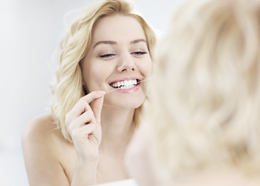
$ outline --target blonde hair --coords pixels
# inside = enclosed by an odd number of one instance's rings
[[[102,0],[104,1],[97,2],[86,8],[81,12],[72,24],[62,40],[60,46],[60,53],[59,64],[56,73],[56,82],[52,85],[53,99],[51,110],[58,128],[60,128],[61,132],[65,139],[71,142],[72,141],[65,124],[65,117],[66,115],[80,98],[85,95],[82,85],[82,78],[81,69],[79,63],[81,60],[87,53],[91,44],[93,26],[104,17],[119,14],[133,17],[140,23],[144,31],[146,38],[149,51],[152,61],[154,57],[153,50],[156,41],[155,34],[142,17],[132,12],[133,10],[132,4],[124,0]],[[138,113],[135,113],[136,121],[138,118]]]
[[[194,0],[187,2],[178,9],[171,23],[170,31],[161,43],[159,53],[159,58],[154,69],[153,87],[151,91],[152,97],[152,102],[147,109],[147,118],[154,146],[153,151],[156,165],[161,175],[170,178],[178,179],[208,167],[218,165],[226,165],[237,169],[246,174],[259,174],[260,164],[260,0]]]

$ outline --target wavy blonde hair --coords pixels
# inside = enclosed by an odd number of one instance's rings
[[[172,20],[170,30],[160,45],[158,61],[155,65],[154,72],[153,86],[151,91],[152,97],[152,102],[147,109],[148,118],[153,142],[153,152],[157,168],[159,167],[160,175],[169,178],[179,179],[185,176],[190,175],[199,170],[217,165],[224,165],[229,166],[248,174],[259,174],[260,168],[260,0],[190,0],[180,7]]]
[[[153,31],[142,17],[135,13],[133,13],[133,7],[131,3],[125,0],[102,0],[104,1],[97,2],[86,8],[81,12],[72,24],[62,40],[60,46],[60,54],[58,67],[56,71],[56,82],[52,85],[53,99],[51,107],[51,111],[58,128],[60,128],[61,132],[65,139],[71,142],[72,141],[65,124],[65,117],[66,115],[80,98],[85,95],[82,85],[82,78],[81,69],[79,63],[81,60],[87,53],[91,44],[92,32],[94,26],[97,21],[107,16],[111,16],[118,14],[133,17],[140,23],[144,31],[146,38],[149,52],[152,60],[154,59],[154,50],[156,39]],[[135,120],[138,121],[138,108],[135,113]]]

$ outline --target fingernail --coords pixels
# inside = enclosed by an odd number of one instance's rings
[[[103,95],[107,92],[103,91],[98,91],[99,96],[100,95]]]

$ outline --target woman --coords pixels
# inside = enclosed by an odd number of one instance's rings
[[[179,8],[174,17],[169,31],[162,43],[159,53],[158,65],[154,68],[153,82],[151,92],[151,103],[147,109],[147,116],[146,121],[134,139],[130,146],[127,157],[128,168],[131,174],[136,180],[139,186],[171,185],[180,186],[206,186],[210,185],[247,186],[260,185],[260,83],[260,0],[190,0]],[[147,141],[143,140],[146,135]]]
[[[147,86],[145,80],[151,76],[151,68],[153,57],[153,48],[155,44],[155,37],[154,33],[144,20],[139,15],[132,13],[132,7],[128,2],[120,0],[106,0],[94,4],[83,11],[73,23],[61,43],[60,63],[56,72],[56,82],[52,87],[54,100],[52,104],[52,113],[37,117],[31,121],[24,132],[22,141],[25,163],[30,185],[76,185],[76,186],[110,182],[129,178],[123,163],[125,149],[138,123],[138,110],[146,98]]]

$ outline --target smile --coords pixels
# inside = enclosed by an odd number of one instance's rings
[[[117,89],[130,89],[140,84],[140,80],[136,79],[134,80],[124,80],[111,83],[110,86]]]

